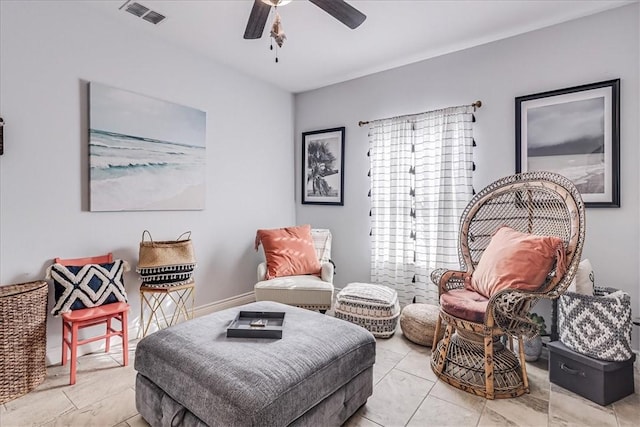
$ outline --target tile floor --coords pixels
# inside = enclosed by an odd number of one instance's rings
[[[635,383],[636,393],[606,407],[602,407],[566,390],[549,383],[545,358],[528,365],[532,393],[518,398],[489,401],[458,390],[436,379],[429,366],[430,349],[408,342],[399,331],[393,338],[378,340],[376,362],[374,369],[374,393],[365,405],[346,423],[346,427],[448,426],[640,426],[640,363],[635,364]],[[45,426],[98,426],[135,427],[148,425],[135,411],[135,371],[132,364],[121,368],[119,349],[115,347],[110,354],[94,354],[81,357],[78,362],[78,379],[76,385],[68,386],[68,367],[49,366],[47,380],[34,391],[20,398],[0,406],[0,427]],[[134,357],[136,341],[131,341],[130,360]]]

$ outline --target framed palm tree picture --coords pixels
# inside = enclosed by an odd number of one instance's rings
[[[331,205],[343,206],[344,202],[343,194],[344,186],[344,153],[345,127],[305,132],[302,135],[303,146],[302,151],[302,204]]]

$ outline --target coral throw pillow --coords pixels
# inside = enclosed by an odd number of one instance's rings
[[[539,289],[544,283],[547,276],[556,263],[556,276],[562,276],[566,270],[564,245],[561,238],[550,236],[541,236],[523,233],[505,226],[497,230],[483,254],[471,278],[470,285],[472,289],[488,298],[504,289],[518,289],[532,291]]]
[[[267,268],[266,279],[272,279],[276,277],[311,274],[320,275],[321,266],[318,260],[311,233],[311,225],[298,226],[276,229],[262,230],[258,230],[256,236],[255,249],[257,250],[260,243],[263,247],[267,264]]]

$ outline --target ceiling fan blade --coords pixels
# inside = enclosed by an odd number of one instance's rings
[[[348,4],[343,0],[308,0],[353,30],[363,23],[367,16]]]
[[[244,35],[244,39],[258,39],[262,36],[271,7],[270,5],[264,3],[260,0],[255,0],[247,24]]]

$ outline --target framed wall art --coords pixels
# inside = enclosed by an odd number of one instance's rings
[[[205,208],[205,171],[206,113],[200,110],[97,83],[91,82],[89,86],[89,155],[90,211],[201,210]]]
[[[302,136],[302,204],[331,205],[344,206],[344,155],[345,127],[334,128],[316,131],[304,132]]]
[[[587,207],[620,207],[620,111],[619,102],[620,80],[617,79],[530,95],[515,98],[516,110],[516,172],[543,170],[556,172],[572,180],[580,192]]]

